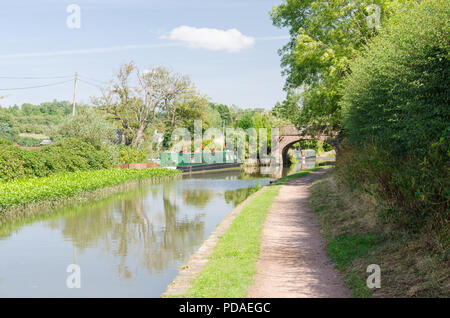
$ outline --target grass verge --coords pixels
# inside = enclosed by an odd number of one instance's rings
[[[351,191],[343,185],[337,182],[333,171],[313,183],[311,190],[311,203],[327,242],[328,253],[344,276],[355,297],[450,297],[450,268],[449,263],[433,253],[419,234],[387,224],[379,216],[379,210],[374,199],[367,194],[356,191]],[[366,284],[366,279],[370,274],[365,271],[370,264],[378,264],[381,269],[381,289],[369,289]]]
[[[202,298],[241,298],[246,296],[248,288],[253,282],[253,278],[256,273],[256,264],[260,251],[261,237],[265,219],[274,200],[278,195],[281,186],[291,180],[305,175],[321,168],[314,168],[314,169],[302,171],[281,179],[270,186],[265,190],[264,195],[260,195],[256,197],[245,206],[219,241],[215,247],[213,253],[208,262],[198,276],[191,281],[191,286],[186,295],[180,295],[176,297]]]

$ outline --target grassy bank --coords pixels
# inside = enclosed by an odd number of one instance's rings
[[[450,264],[441,256],[433,253],[423,236],[387,223],[380,217],[379,208],[373,198],[367,194],[356,191],[351,191],[335,179],[334,171],[315,181],[311,189],[311,202],[326,239],[330,256],[344,276],[355,297],[450,297]],[[381,269],[381,288],[371,290],[366,287],[366,280],[369,275],[366,271],[369,264],[378,264]]]
[[[59,174],[41,178],[37,178],[21,179],[0,183],[0,214],[12,210],[25,208],[30,205],[34,205],[46,202],[62,201],[66,199],[101,189],[118,185],[131,181],[151,179],[156,181],[180,175],[180,171],[159,168],[138,170],[134,169],[110,169]]]
[[[107,187],[62,200],[50,202],[43,202],[33,205],[28,205],[24,208],[16,209],[12,209],[0,214],[0,240],[10,235],[24,226],[38,222],[56,220],[62,217],[66,218],[79,217],[88,211],[101,209],[101,207],[108,206],[109,203],[119,199],[122,200],[128,200],[133,197],[144,188],[139,186],[155,183],[155,181],[151,179],[131,181],[119,185]],[[177,182],[174,180],[171,182]]]
[[[186,295],[179,295],[179,297],[210,298],[240,298],[246,296],[248,288],[253,282],[253,278],[256,273],[256,264],[260,251],[260,247],[262,231],[265,219],[274,200],[277,196],[282,185],[290,180],[306,175],[311,171],[319,169],[318,168],[300,172],[281,179],[267,188],[263,195],[259,195],[247,204],[233,222],[225,234],[221,237],[212,254],[209,261],[205,266],[202,271],[191,283],[191,287]]]

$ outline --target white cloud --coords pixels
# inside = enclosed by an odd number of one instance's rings
[[[191,47],[197,48],[201,48],[209,50],[218,51],[222,50],[230,52],[238,52],[245,49],[253,47],[255,43],[255,38],[243,35],[239,30],[235,29],[224,30],[209,28],[198,28],[187,26],[180,26],[170,31],[168,35],[163,36],[163,38],[179,41],[186,44]]]

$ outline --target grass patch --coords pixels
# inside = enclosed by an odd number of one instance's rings
[[[365,256],[377,245],[378,239],[375,235],[369,235],[342,235],[329,239],[328,244],[328,252],[333,261],[337,264],[339,269],[342,270],[356,258]]]
[[[186,295],[180,295],[177,297],[202,298],[241,298],[246,296],[248,288],[253,282],[253,278],[256,273],[256,263],[260,253],[261,238],[263,226],[271,205],[277,196],[282,185],[291,180],[308,174],[310,171],[314,171],[320,168],[307,170],[288,176],[279,180],[264,190],[263,194],[256,197],[245,206],[224,235],[220,239],[213,252],[208,263],[205,266],[200,274],[191,282],[192,284]]]
[[[258,196],[245,206],[225,234],[219,241],[209,261],[200,274],[194,281],[186,297],[217,298],[245,297],[248,287],[253,281],[253,277],[256,273],[256,262],[259,255],[260,249],[261,234],[266,216],[272,203],[279,192],[280,185],[270,187],[264,191],[264,195]]]
[[[344,276],[355,297],[450,297],[450,264],[439,255],[435,254],[424,239],[424,233],[413,233],[409,230],[388,224],[379,215],[380,210],[376,202],[369,194],[350,190],[337,181],[333,171],[314,182],[311,188],[311,203],[327,242],[328,253]],[[365,271],[370,264],[379,264],[381,269],[381,289],[367,289],[366,280],[369,274]]]

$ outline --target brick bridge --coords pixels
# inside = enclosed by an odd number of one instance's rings
[[[305,133],[305,130],[298,130],[295,126],[291,125],[292,126],[287,126],[280,128],[279,133],[280,133],[279,140],[279,152],[282,156],[281,158],[283,163],[287,163],[287,153],[291,145],[299,141],[304,140],[318,140],[326,142],[331,145],[333,149],[337,152],[337,138],[322,134],[316,135],[310,135]]]

